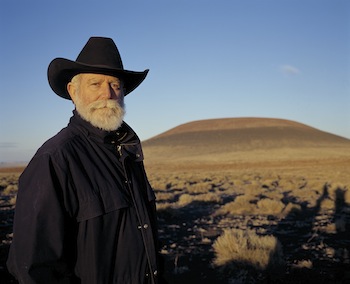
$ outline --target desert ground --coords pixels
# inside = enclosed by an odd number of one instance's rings
[[[145,165],[149,180],[156,193],[161,251],[165,264],[164,277],[171,283],[350,283],[350,140],[319,131],[293,122],[276,120],[233,121],[221,120],[185,125],[144,142]],[[5,262],[12,235],[12,224],[19,175],[22,169],[0,169],[1,212],[0,277],[2,283],[16,283],[6,271]]]
[[[350,198],[348,189],[350,184],[349,176],[340,173],[345,165],[341,163],[328,168],[294,164],[293,167],[255,168],[251,165],[249,172],[244,169],[180,172],[151,174],[150,179],[157,193],[160,228],[160,234],[163,245],[162,252],[166,260],[166,273],[170,283],[346,283],[349,279],[350,266],[349,257],[350,241],[349,237],[350,227]]]

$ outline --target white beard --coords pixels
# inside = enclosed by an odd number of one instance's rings
[[[118,129],[122,124],[125,113],[125,106],[123,101],[119,102],[115,100],[110,99],[106,100],[102,100],[93,102],[86,106],[78,99],[75,103],[76,109],[80,116],[85,120],[89,122],[94,126],[103,130],[112,131]]]

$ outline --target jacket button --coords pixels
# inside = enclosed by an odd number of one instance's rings
[[[143,227],[145,229],[149,228],[148,227],[148,224],[144,224]]]
[[[157,277],[158,272],[156,269],[153,273],[155,277],[156,275]]]
[[[136,156],[138,159],[140,156],[140,154],[137,153]]]

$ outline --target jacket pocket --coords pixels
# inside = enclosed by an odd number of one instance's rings
[[[81,204],[80,205],[77,216],[76,218],[78,222],[85,221],[89,219],[97,217],[119,209],[127,208],[131,206],[128,197],[122,192],[117,189],[105,189],[91,197],[86,201]]]

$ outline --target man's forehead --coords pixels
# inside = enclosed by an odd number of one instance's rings
[[[80,74],[83,79],[89,81],[89,80],[100,79],[107,79],[109,80],[121,82],[123,80],[121,80],[117,77],[109,75],[94,73],[82,73]]]

